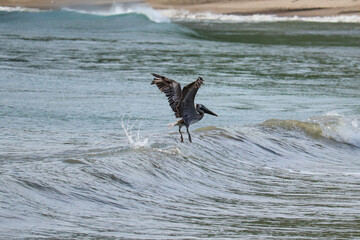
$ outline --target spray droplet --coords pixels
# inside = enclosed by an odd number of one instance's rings
[[[136,119],[131,125],[130,123],[130,119],[128,119],[126,125],[124,123],[124,119],[125,115],[124,114],[121,120],[121,125],[124,131],[126,136],[129,143],[132,147],[137,148],[145,147],[149,146],[147,138],[141,140],[140,133],[141,122],[138,123],[138,127],[137,132],[135,135],[133,132],[133,128],[140,118]]]

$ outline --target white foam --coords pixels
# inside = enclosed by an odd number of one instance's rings
[[[42,10],[35,8],[31,8],[15,7],[6,7],[0,6],[0,13],[1,11],[4,12],[39,12]]]
[[[360,119],[355,116],[346,116],[339,114],[335,112],[330,112],[320,117],[312,119],[315,122],[319,123],[322,129],[322,135],[327,138],[336,140],[337,141],[350,144],[355,146],[360,147]]]
[[[133,13],[142,14],[148,17],[151,21],[159,23],[168,22],[170,22],[170,19],[162,14],[158,11],[146,5],[140,3],[132,4],[126,4],[114,3],[109,9],[105,10],[83,10],[67,8],[63,8],[63,10],[76,12],[84,14],[90,14],[102,16],[109,16],[125,14]]]
[[[130,124],[130,120],[128,120],[126,126],[125,125],[123,119],[124,121],[124,115],[121,120],[121,125],[124,131],[126,136],[129,143],[132,147],[137,148],[148,147],[149,145],[148,140],[147,138],[143,139],[141,139],[140,135],[140,131],[141,123],[138,124],[137,134],[133,134],[133,129],[135,125],[138,121],[140,119],[135,120],[132,124]]]
[[[204,12],[192,13],[186,10],[178,10],[169,9],[165,10],[160,10],[161,13],[171,19],[178,20],[201,21],[231,22],[282,22],[287,21],[320,22],[343,23],[360,23],[360,15],[345,15],[341,16],[321,17],[300,17],[296,16],[290,17],[282,17],[274,15],[257,14],[253,15],[238,15],[216,14],[209,12]]]
[[[167,154],[173,155],[177,155],[181,153],[180,149],[176,147],[169,147],[171,148],[163,149],[155,149],[159,152],[161,152]]]

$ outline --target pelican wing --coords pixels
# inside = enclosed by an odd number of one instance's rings
[[[197,92],[203,83],[203,79],[199,77],[197,80],[190,84],[189,84],[183,88],[182,93],[182,97],[177,107],[177,112],[178,110],[179,117],[182,117],[186,125],[190,124],[191,121],[197,114],[195,107],[194,100]]]
[[[169,104],[172,109],[175,113],[176,118],[177,117],[179,116],[178,112],[177,107],[181,99],[181,85],[177,82],[173,80],[157,74],[151,73],[155,78],[154,79],[151,84],[156,84],[160,91],[165,93],[165,94],[168,99]]]

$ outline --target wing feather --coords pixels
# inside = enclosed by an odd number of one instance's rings
[[[181,99],[181,93],[182,95],[181,86],[178,82],[163,76],[154,73],[150,73],[155,77],[151,84],[156,84],[160,91],[164,93],[168,99],[168,101],[170,106],[174,112],[176,117],[179,117],[178,111],[177,107]]]
[[[180,101],[177,107],[177,110],[179,114],[180,115],[178,116],[183,118],[186,124],[190,124],[191,121],[194,116],[196,116],[197,112],[196,112],[194,100],[197,92],[199,88],[200,88],[204,81],[200,76],[197,80],[189,84],[183,88],[182,92],[182,96]]]

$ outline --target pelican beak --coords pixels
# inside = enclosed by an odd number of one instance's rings
[[[211,111],[204,106],[202,106],[202,110],[205,111],[203,112],[217,117],[219,116],[215,113]]]

